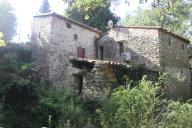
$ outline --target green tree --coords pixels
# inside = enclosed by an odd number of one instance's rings
[[[68,17],[76,20],[91,26],[97,28],[102,31],[106,31],[107,29],[107,25],[109,20],[111,20],[115,23],[114,24],[118,22],[120,18],[116,16],[111,12],[110,7],[111,4],[109,0],[76,0],[72,3],[71,3],[69,7],[67,8],[66,13],[65,15]]]
[[[0,32],[0,47],[5,46],[5,43],[3,39],[3,33]]]
[[[154,8],[146,10],[138,10],[136,14],[136,16],[128,16],[124,22],[122,22],[126,25],[142,25],[155,26],[159,26],[168,30],[176,33],[186,37],[190,37],[191,33],[191,13],[192,1],[177,0],[169,1],[165,0],[161,0],[157,2],[152,4]]]
[[[38,101],[38,94],[36,89],[40,84],[40,80],[37,73],[33,70],[32,71],[31,62],[31,50],[26,47],[22,47],[21,45],[17,44],[10,44],[6,46],[1,48],[0,49],[0,103],[1,104],[0,111],[0,121],[2,126],[4,127],[11,128],[15,127],[22,128],[34,128],[39,127],[38,123],[38,119],[37,115],[34,111],[34,106],[37,105]]]
[[[42,4],[39,10],[40,13],[46,13],[51,12],[50,6],[48,0],[43,0]]]
[[[158,126],[157,119],[158,115],[156,112],[160,111],[159,106],[163,103],[160,99],[160,95],[157,94],[161,92],[161,86],[159,86],[161,82],[154,83],[151,81],[146,80],[146,77],[142,77],[144,78],[138,84],[136,87],[130,88],[131,85],[127,82],[128,84],[126,88],[122,87],[118,88],[112,93],[111,98],[107,100],[106,104],[102,107],[101,112],[101,124],[103,128],[143,128],[141,127],[148,128],[153,128]]]
[[[138,9],[136,13],[136,15],[131,15],[133,16],[128,15],[122,22],[124,25],[133,26],[140,26],[138,25],[143,26],[160,26],[160,17],[158,17],[155,11],[147,9],[143,10],[142,9]]]
[[[14,9],[12,7],[8,2],[7,0],[0,0],[0,20],[1,18],[0,26],[0,30],[4,35],[4,40],[6,41],[10,41],[15,34],[16,34],[16,18],[14,13]]]

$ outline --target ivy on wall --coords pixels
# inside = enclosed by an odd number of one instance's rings
[[[152,71],[148,69],[142,65],[137,65],[129,67],[128,67],[124,65],[111,65],[111,67],[113,70],[116,76],[116,80],[113,85],[112,88],[115,88],[119,86],[126,85],[127,85],[127,81],[131,82],[131,85],[132,87],[135,86],[136,83],[141,80],[144,75],[147,75],[149,80],[156,81],[158,80],[159,74],[158,72],[154,71]]]

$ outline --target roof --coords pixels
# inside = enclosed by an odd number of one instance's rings
[[[95,28],[89,26],[82,23],[69,18],[67,18],[54,12],[50,12],[52,13],[45,13],[36,15],[33,17],[41,17],[50,16],[54,16],[58,18],[60,18],[66,21],[70,22],[79,26],[87,29],[97,33],[99,34],[103,33],[102,32]]]
[[[160,31],[171,35],[184,41],[187,43],[189,43],[191,42],[187,39],[175,33],[169,31],[161,27],[155,26],[114,26],[116,27],[125,28],[129,28],[142,29],[156,29]]]
[[[130,67],[128,64],[120,62],[110,61],[99,60],[86,58],[80,58],[71,56],[70,58],[69,56],[69,60],[71,60],[81,62],[94,64],[99,63],[99,64],[114,65],[120,65]]]

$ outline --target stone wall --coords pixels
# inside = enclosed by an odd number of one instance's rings
[[[185,98],[189,98],[191,95],[191,77],[189,61],[188,52],[188,44],[184,41],[175,37],[164,32],[159,32],[160,44],[160,60],[162,72],[163,71],[167,73],[166,85],[167,87],[167,93],[166,91],[167,96],[171,98],[176,97],[174,98],[183,96]]]
[[[74,93],[79,95],[85,99],[89,99],[102,98],[100,97],[106,98],[106,97],[110,92],[112,85],[116,80],[116,77],[113,70],[110,65],[112,64],[110,63],[104,63],[101,61],[92,61],[88,59],[84,60],[78,59],[72,59],[72,62],[70,59],[70,63],[68,67],[68,70],[70,70],[69,74],[66,76],[68,76],[67,81],[69,83],[68,86],[64,86],[68,89],[71,89]]]
[[[97,41],[97,43],[98,53],[96,54],[99,54],[99,47],[103,47],[103,51],[104,49],[103,54],[104,54],[103,58],[104,60],[113,61],[120,61],[119,58],[119,47],[118,43],[115,42],[115,40],[107,35],[106,35],[102,37]],[[99,56],[100,55],[98,55],[98,59],[100,59]]]
[[[160,58],[161,58],[160,62],[162,66],[170,67],[185,68],[189,69],[190,65],[189,65],[188,48],[188,44],[180,39],[179,39],[168,34],[160,31],[159,33],[160,47]]]
[[[34,19],[32,25],[32,31],[33,53],[33,57],[35,60],[35,66],[36,70],[38,70],[43,79],[49,80],[48,79],[49,74],[48,69],[48,62],[47,64],[48,59],[49,47],[51,35],[51,29],[52,17],[48,16],[43,17],[45,18],[38,17],[34,17]]]
[[[191,98],[191,74],[189,69],[182,68],[170,67],[165,67],[165,72],[167,73],[166,78],[165,84],[166,90],[165,88],[165,93],[167,97],[172,99],[181,98],[181,97],[185,99]]]
[[[107,36],[108,36],[115,40],[118,45],[119,42],[123,42],[124,46],[124,51],[126,52],[130,52],[131,54],[131,62],[135,64],[144,64],[147,68],[152,70],[166,72],[168,75],[165,83],[167,88],[166,91],[167,96],[169,97],[173,96],[174,97],[178,97],[183,95],[185,97],[189,97],[191,94],[191,75],[189,66],[188,47],[188,42],[184,39],[174,34],[158,28],[130,27],[117,27],[113,29],[112,29]],[[116,60],[120,60],[117,57]],[[178,87],[177,84],[181,86]]]
[[[157,29],[139,29],[122,27],[118,27],[114,29],[113,29],[109,32],[109,36],[113,38],[116,42],[116,43],[123,42],[124,46],[124,52],[128,52],[131,53],[131,62],[135,64],[144,64],[148,69],[155,70],[159,70],[160,64],[159,48],[158,31]],[[118,54],[117,56],[119,56],[118,60],[120,60],[120,55],[118,51],[117,55]]]
[[[113,71],[108,65],[96,63],[92,71],[86,74],[84,81],[84,83],[82,91],[82,97],[86,99],[104,98],[106,98],[110,93],[113,82],[114,84],[115,79],[115,75]]]
[[[43,60],[37,60],[41,62],[38,62],[41,67],[46,67],[47,70],[44,72],[47,72],[48,80],[49,80],[54,83],[57,87],[61,87],[61,88],[67,84],[69,84],[65,82],[68,76],[67,76],[70,71],[67,70],[69,56],[77,56],[77,47],[81,47],[85,49],[85,57],[88,58],[94,58],[96,57],[95,52],[96,54],[95,44],[95,40],[99,37],[99,33],[88,29],[68,21],[60,17],[53,15],[41,15],[43,16],[38,16],[34,18],[33,29],[33,35],[35,40],[36,38],[36,46],[38,46],[39,47],[36,53],[38,57],[43,58],[45,59]],[[43,38],[38,39],[38,35],[42,36]],[[40,52],[44,54],[46,55],[41,57],[41,56]],[[46,39],[46,41],[43,40]],[[40,35],[39,33],[40,30]]]

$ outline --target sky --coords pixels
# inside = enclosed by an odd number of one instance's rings
[[[42,0],[8,0],[15,9],[15,13],[17,18],[17,35],[14,39],[15,42],[22,42],[27,41],[28,37],[30,36],[31,30],[31,24],[33,17],[38,11],[42,2]],[[130,4],[129,6],[122,1],[121,4],[116,7],[115,6],[115,11],[112,7],[112,10],[115,14],[123,19],[128,14],[133,14],[135,10],[136,10],[138,6],[139,0],[130,0]],[[53,12],[55,12],[59,14],[62,14],[67,6],[68,5],[64,4],[62,0],[49,0],[50,5]],[[145,7],[149,6],[147,5],[149,4],[145,4]]]

